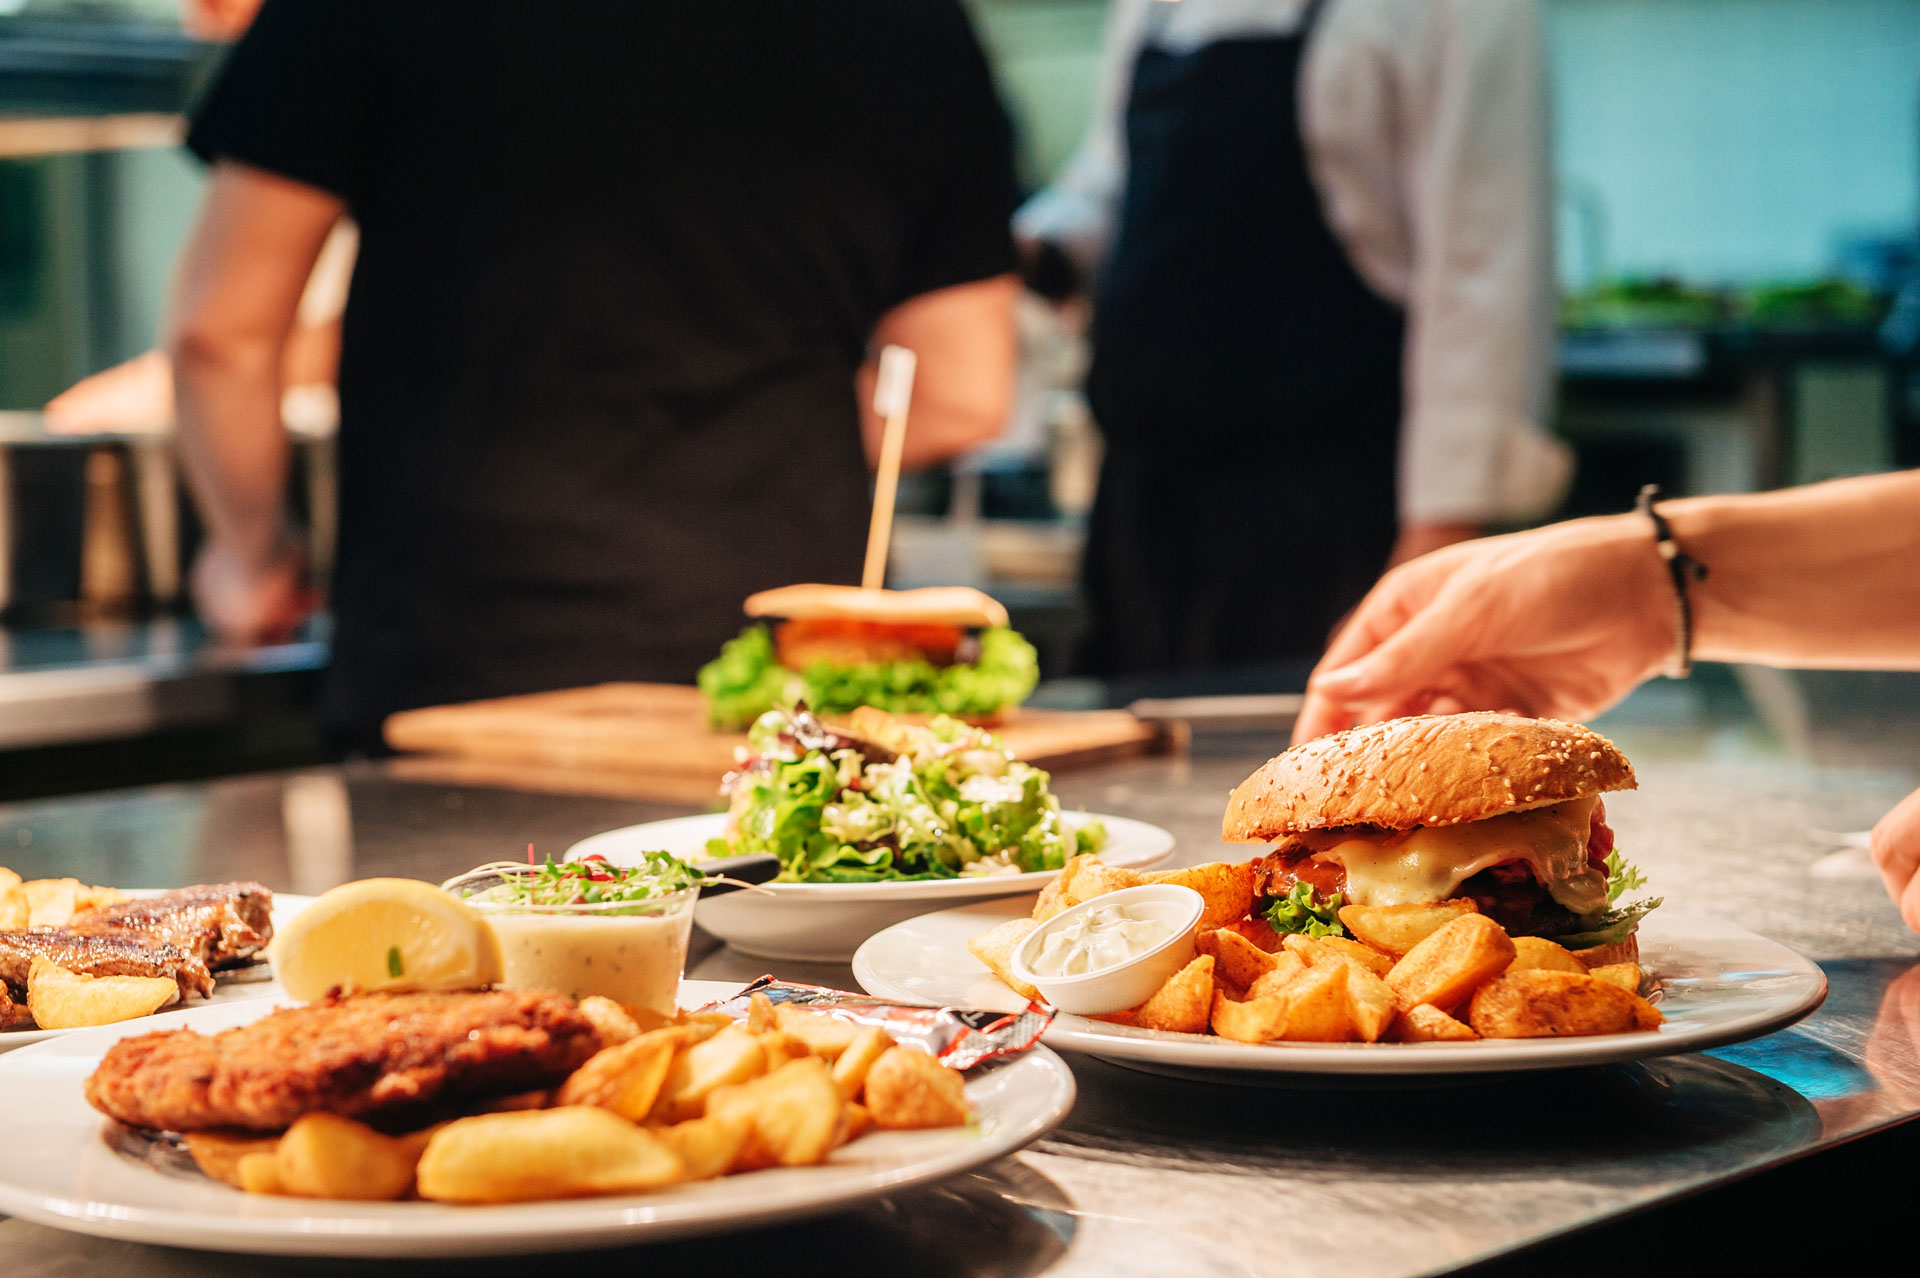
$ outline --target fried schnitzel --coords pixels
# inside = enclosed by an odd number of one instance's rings
[[[86,1084],[86,1097],[97,1110],[132,1126],[181,1132],[223,1127],[268,1131],[284,1129],[307,1112],[320,1111],[361,1118],[400,1109],[555,1086],[600,1048],[600,1037],[573,1001],[548,992],[500,991],[463,993],[357,994],[274,1011],[257,1022],[209,1036],[189,1030],[152,1033],[115,1042]]]

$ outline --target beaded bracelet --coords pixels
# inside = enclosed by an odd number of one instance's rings
[[[1677,625],[1677,655],[1667,674],[1674,678],[1687,678],[1692,668],[1693,617],[1689,586],[1708,576],[1707,566],[1682,551],[1675,539],[1670,525],[1654,504],[1661,494],[1657,484],[1647,484],[1641,489],[1634,508],[1648,517],[1654,526],[1657,552],[1666,563],[1675,590]]]

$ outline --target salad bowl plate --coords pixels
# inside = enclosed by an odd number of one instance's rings
[[[846,961],[868,937],[908,918],[970,902],[1035,893],[1055,877],[1058,870],[1023,873],[999,873],[943,879],[912,879],[859,883],[774,883],[702,899],[696,908],[695,923],[740,951],[762,957],[801,961]],[[708,841],[723,835],[727,816],[717,813],[645,823],[597,834],[575,844],[566,855],[571,860],[597,854],[616,865],[632,865],[644,852],[665,850],[690,861],[706,858]],[[1174,836],[1162,827],[1118,816],[1066,813],[1064,822],[1071,828],[1098,822],[1107,832],[1100,860],[1111,866],[1140,869],[1163,862],[1174,850]]]

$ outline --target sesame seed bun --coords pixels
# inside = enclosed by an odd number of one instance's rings
[[[933,587],[909,590],[869,590],[857,587],[823,584],[798,584],[755,593],[745,601],[745,613],[754,617],[776,617],[796,620],[843,619],[907,625],[924,624],[981,628],[1004,627],[1010,623],[1005,607],[983,592],[967,587]]]
[[[1390,829],[1454,825],[1637,786],[1631,765],[1610,741],[1579,725],[1494,712],[1404,718],[1351,729],[1296,746],[1269,761],[1232,792],[1223,820],[1222,837],[1227,842],[1272,842],[1310,831],[1351,826],[1372,826]]]

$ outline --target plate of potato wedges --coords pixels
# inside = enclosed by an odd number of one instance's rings
[[[918,916],[873,936],[854,957],[854,975],[869,994],[905,1002],[1015,1010],[1038,998],[1013,975],[1011,957],[1024,938],[1063,904],[1149,881],[1177,883],[1197,890],[1206,901],[1192,960],[1140,1005],[1097,1016],[1057,1015],[1043,1038],[1048,1045],[1153,1069],[1362,1076],[1455,1075],[1569,1067],[1700,1050],[1770,1033],[1811,1013],[1825,997],[1827,982],[1817,965],[1773,941],[1711,918],[1665,909],[1642,922],[1636,952],[1571,951],[1538,937],[1512,935],[1467,900],[1341,909],[1339,935],[1278,934],[1248,914],[1255,889],[1252,864],[1216,862],[1146,875],[1086,865],[1040,897],[993,901]]]
[[[1018,1149],[1064,1119],[1075,1097],[1072,1075],[1057,1055],[1039,1047],[965,1076],[881,1030],[756,998],[744,1016],[693,1010],[736,993],[732,983],[685,981],[674,1017],[583,999],[600,1047],[554,1088],[462,1109],[408,1130],[314,1109],[278,1131],[205,1130],[168,1134],[122,1125],[90,1107],[83,1088],[118,1041],[142,1030],[121,1024],[72,1034],[0,1057],[9,1139],[0,1144],[0,1211],[53,1226],[125,1240],[254,1254],[388,1257],[490,1255],[587,1249],[732,1229],[831,1209],[965,1171]],[[247,1029],[272,1014],[271,1003],[201,1007],[169,1021],[208,1036]]]

